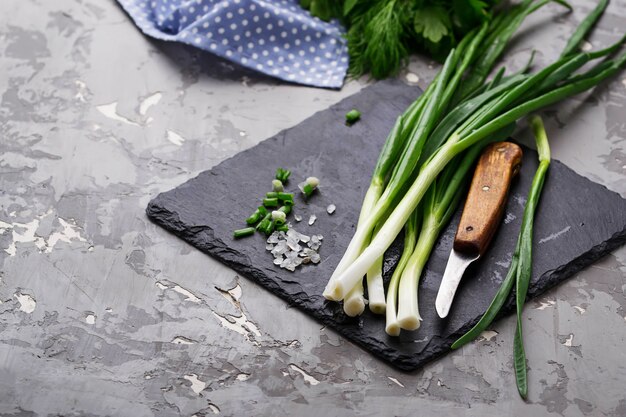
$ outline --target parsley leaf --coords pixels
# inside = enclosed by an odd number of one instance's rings
[[[443,37],[448,35],[451,31],[451,22],[448,13],[442,7],[436,6],[431,7],[425,7],[416,11],[414,17],[414,29],[417,34],[421,34],[425,39],[437,44]]]

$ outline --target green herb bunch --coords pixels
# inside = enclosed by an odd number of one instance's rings
[[[419,51],[426,52],[437,60],[442,60],[464,35],[485,21],[491,19],[493,8],[499,0],[301,0],[300,4],[314,15],[324,20],[339,18],[347,29],[347,39],[350,58],[349,76],[357,77],[369,73],[375,78],[380,79],[394,74],[400,69],[409,53]]]

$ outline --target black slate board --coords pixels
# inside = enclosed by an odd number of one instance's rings
[[[384,331],[384,317],[368,313],[354,319],[344,315],[339,304],[326,301],[320,294],[354,231],[360,205],[380,148],[397,115],[420,94],[420,90],[395,81],[377,83],[246,151],[242,152],[170,191],[160,194],[148,204],[147,213],[150,219],[316,318],[376,355],[405,370],[412,370],[448,351],[452,342],[474,324],[486,308],[506,273],[519,229],[526,195],[537,164],[535,152],[526,149],[521,173],[513,186],[503,222],[486,256],[467,271],[447,320],[437,318],[434,306],[435,297],[450,250],[460,213],[456,215],[437,243],[420,283],[419,302],[423,323],[417,332],[403,332],[399,338],[388,337]],[[533,274],[528,296],[535,297],[626,242],[626,200],[602,186],[578,175],[558,161],[553,160],[536,217]],[[255,198],[268,188],[278,162],[293,171],[289,190],[295,189],[298,181],[310,175],[318,176],[322,182],[321,191],[307,203],[298,196],[295,212],[305,216],[305,221],[293,225],[303,234],[323,234],[322,263],[303,267],[292,273],[275,267],[261,235],[236,241],[232,239],[232,229],[245,226],[242,221],[260,204]],[[385,275],[387,280],[401,250],[398,239],[386,254]],[[343,124],[344,114],[353,107],[363,112],[362,120],[349,128]],[[331,203],[337,204],[336,214],[329,216],[324,209]],[[317,214],[318,220],[311,228],[306,224],[309,214]]]

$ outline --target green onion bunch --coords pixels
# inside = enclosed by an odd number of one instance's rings
[[[508,138],[514,131],[517,121],[531,113],[588,90],[616,74],[626,63],[626,53],[618,54],[626,38],[605,49],[592,52],[579,51],[578,46],[602,14],[608,2],[603,0],[579,26],[558,59],[536,72],[529,72],[532,63],[519,72],[508,74],[503,67],[487,80],[515,32],[527,16],[551,0],[524,0],[519,4],[502,10],[463,38],[448,55],[441,69],[429,87],[397,119],[381,151],[368,189],[364,198],[355,234],[330,279],[323,293],[328,300],[343,301],[346,314],[353,316],[362,313],[367,303],[374,313],[386,314],[386,332],[395,336],[402,330],[416,330],[421,320],[417,302],[418,285],[421,273],[439,234],[458,205],[474,162],[486,144]],[[519,316],[530,278],[532,236],[532,220],[549,160],[547,141],[542,135],[538,143],[542,162],[528,202],[516,255],[517,265],[504,282],[510,288],[502,290],[508,296],[511,286],[515,281]],[[404,250],[385,293],[381,272],[384,253],[404,229]],[[516,337],[516,367],[519,383],[525,379],[525,362],[522,370],[523,346],[521,342],[521,320]],[[455,344],[465,343],[478,335],[475,331]],[[364,276],[369,302],[364,301]],[[558,3],[570,8],[563,0]]]

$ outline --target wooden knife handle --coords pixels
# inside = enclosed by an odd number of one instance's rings
[[[481,155],[475,171],[456,235],[454,245],[454,250],[470,255],[483,255],[496,231],[503,215],[512,179],[517,173],[521,164],[523,153],[519,146],[510,142],[498,142],[487,146]]]

